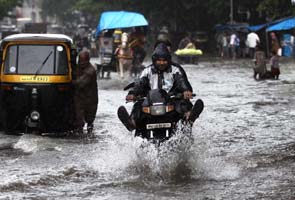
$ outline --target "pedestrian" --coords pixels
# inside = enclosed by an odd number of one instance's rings
[[[271,53],[276,52],[275,54],[279,54],[277,55],[281,54],[281,52],[279,53],[279,49],[281,48],[280,45],[279,41],[275,33],[273,32],[270,33],[271,39],[271,49],[270,51]]]
[[[236,33],[234,32],[233,32],[230,37],[230,50],[232,59],[236,59],[236,55],[237,47],[239,44],[239,40]]]
[[[272,56],[270,60],[271,70],[271,72],[274,78],[277,80],[279,79],[280,72],[279,59],[279,55],[278,55],[276,50],[274,48],[271,53],[272,53]]]
[[[184,49],[190,42],[191,44],[191,40],[190,33],[186,33],[184,38],[182,38],[178,45],[178,49]]]
[[[249,50],[249,54],[250,58],[252,58],[253,60],[256,46],[260,43],[260,40],[258,36],[255,32],[252,32],[248,34],[247,37],[246,43],[248,46]]]
[[[73,82],[75,92],[74,93],[75,118],[74,126],[75,128],[75,133],[80,134],[78,135],[83,135],[83,128],[86,122],[87,126],[87,133],[92,134],[93,127],[93,123],[95,119],[97,110],[98,98],[97,78],[96,71],[92,64],[90,62],[90,55],[88,51],[81,51],[79,57],[78,66],[75,73],[76,78]]]
[[[217,51],[218,49],[218,56],[220,56],[221,58],[222,52],[222,38],[224,33],[217,33],[215,36]]]
[[[241,33],[239,36],[240,41],[238,49],[238,56],[241,58],[246,58],[247,50],[248,47],[246,45],[246,37],[245,33]]]
[[[262,79],[264,74],[265,74],[267,70],[266,69],[266,59],[265,54],[260,45],[259,44],[256,48],[255,55],[254,54],[255,64],[253,70],[254,70],[254,74],[253,76],[256,81],[257,79],[257,74],[259,79]]]
[[[222,37],[222,47],[221,58],[229,57],[228,56],[228,49],[229,43],[228,34],[229,33],[225,32]]]

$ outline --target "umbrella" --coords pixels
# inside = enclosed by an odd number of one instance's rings
[[[295,17],[292,18],[288,19],[287,19],[267,28],[267,31],[275,31],[288,30],[294,28],[295,28]]]
[[[101,31],[111,29],[123,28],[127,28],[139,26],[147,26],[148,24],[147,20],[145,18],[142,14],[134,12],[120,11],[109,11],[107,12],[103,12],[101,15],[96,31],[96,36],[98,36],[99,35]]]

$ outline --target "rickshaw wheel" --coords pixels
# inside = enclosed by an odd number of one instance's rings
[[[21,133],[21,128],[18,128],[17,123],[13,125],[13,124],[8,122],[9,120],[8,121],[7,116],[5,112],[2,124],[3,126],[4,133],[8,135],[21,135],[24,133]],[[11,119],[10,121],[12,121]]]

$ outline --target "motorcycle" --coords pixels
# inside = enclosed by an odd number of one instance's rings
[[[165,90],[159,89],[153,89],[148,92],[147,97],[140,97],[136,99],[134,107],[141,108],[140,113],[136,120],[135,136],[138,136],[154,142],[155,143],[160,143],[165,141],[169,139],[174,135],[177,128],[178,121],[183,123],[191,126],[193,122],[199,115],[202,111],[204,107],[203,100],[198,99],[194,105],[190,104],[189,100],[184,100],[182,94],[175,95],[167,93]],[[193,120],[187,120],[184,113],[189,112],[194,113],[195,119]]]

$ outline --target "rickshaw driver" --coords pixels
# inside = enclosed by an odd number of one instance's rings
[[[87,133],[92,134],[93,127],[93,123],[95,119],[97,110],[98,98],[97,77],[95,69],[90,62],[90,55],[88,51],[81,51],[79,57],[78,66],[75,73],[77,79],[73,80],[74,91],[75,120],[74,125],[75,129],[74,132],[82,136],[83,132],[83,128],[86,121],[87,124]]]

